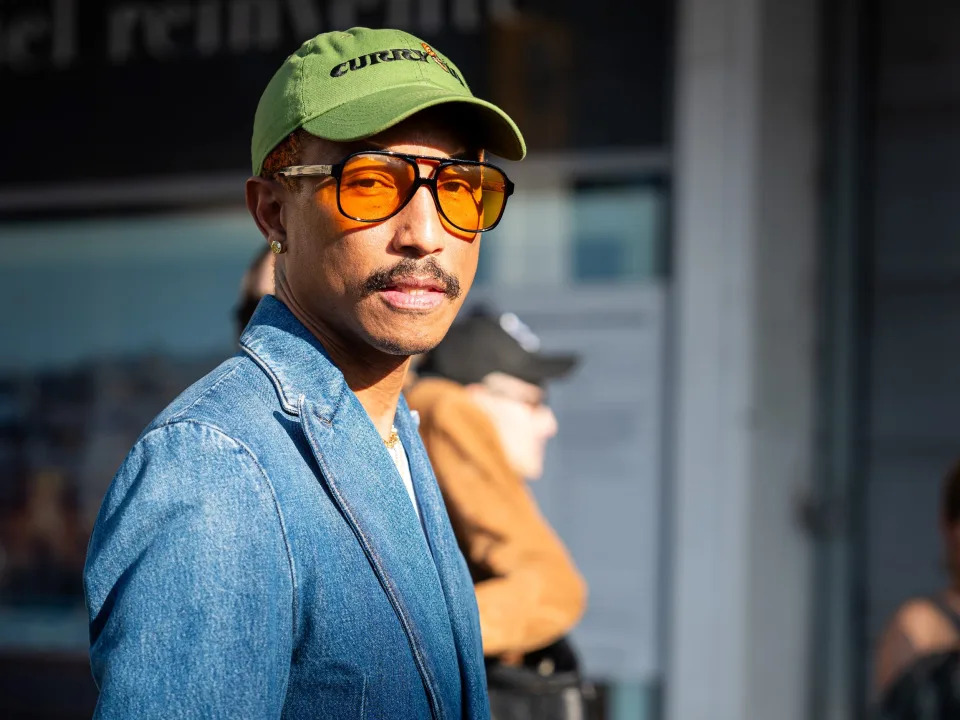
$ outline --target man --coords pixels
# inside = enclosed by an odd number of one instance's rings
[[[256,111],[252,146],[253,176],[246,182],[246,206],[276,256],[276,294],[263,299],[240,341],[241,352],[187,390],[148,427],[128,455],[105,498],[89,548],[85,574],[93,672],[101,692],[97,718],[485,718],[488,713],[476,608],[471,585],[412,417],[399,395],[409,356],[433,348],[446,333],[475,276],[481,233],[498,222],[512,186],[500,169],[480,162],[484,149],[515,160],[526,153],[520,132],[501,110],[472,96],[455,65],[426,44],[403,31],[356,29],[319,35],[287,59],[268,85]]]
[[[544,648],[568,633],[580,619],[585,606],[586,586],[566,550],[539,511],[525,481],[541,477],[546,443],[557,431],[557,421],[545,398],[545,382],[565,375],[576,364],[573,356],[553,356],[539,353],[539,340],[515,315],[507,313],[498,318],[479,313],[453,326],[444,341],[424,358],[419,368],[421,378],[407,394],[408,403],[420,416],[420,428],[458,540],[474,578],[485,656],[509,663],[518,663],[525,655]]]

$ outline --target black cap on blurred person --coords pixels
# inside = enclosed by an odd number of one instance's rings
[[[539,386],[568,374],[578,362],[578,356],[571,354],[546,354],[540,352],[540,340],[514,313],[506,313],[496,316],[485,310],[481,310],[454,324],[442,342],[425,356],[417,368],[418,374],[443,377],[465,385],[481,382],[490,373],[500,372]]]

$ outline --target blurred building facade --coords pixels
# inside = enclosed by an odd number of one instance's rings
[[[950,422],[960,391],[954,327],[956,203],[960,189],[960,13],[950,0],[924,0],[906,7],[891,0],[646,0],[637,3],[524,0],[81,2],[51,0],[0,4],[0,76],[19,110],[5,114],[0,192],[0,338],[0,667],[0,712],[23,717],[84,717],[96,693],[85,680],[86,624],[78,585],[86,539],[107,482],[140,429],[181,389],[233,350],[232,310],[244,268],[261,240],[242,206],[250,130],[257,95],[286,52],[317,31],[360,24],[405,27],[452,55],[476,93],[502,104],[525,130],[530,158],[506,169],[519,188],[500,228],[485,237],[472,300],[515,312],[538,331],[546,348],[582,353],[582,369],[551,393],[561,428],[535,493],[591,585],[590,610],[574,636],[589,674],[605,686],[605,716],[617,720],[837,719],[863,717],[871,646],[886,615],[905,597],[937,587],[936,490],[941,473],[960,450]]]

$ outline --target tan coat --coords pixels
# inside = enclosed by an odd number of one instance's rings
[[[420,432],[434,468],[458,542],[474,578],[485,655],[515,661],[524,653],[541,648],[569,632],[582,616],[586,601],[586,586],[563,545],[541,514],[525,481],[510,468],[493,423],[462,386],[446,380],[430,378],[417,382],[406,394],[410,407],[420,412]]]

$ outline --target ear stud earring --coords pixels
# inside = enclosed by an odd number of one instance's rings
[[[283,251],[283,247],[279,241],[275,240],[270,242],[270,247],[273,253],[277,255],[281,254]]]

